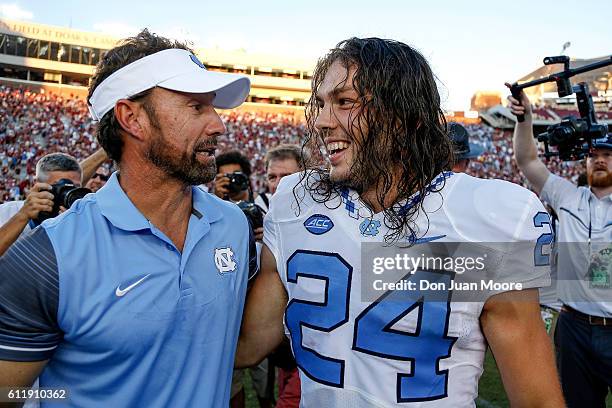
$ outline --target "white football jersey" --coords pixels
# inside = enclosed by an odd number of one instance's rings
[[[276,258],[278,272],[287,291],[289,300],[285,314],[285,325],[300,372],[301,386],[301,406],[306,408],[349,407],[473,407],[478,394],[478,382],[483,370],[483,363],[487,345],[478,321],[485,302],[434,302],[422,304],[395,302],[362,302],[361,245],[367,242],[381,242],[386,232],[383,213],[371,215],[353,190],[322,203],[318,202],[299,185],[301,174],[284,177],[274,195],[264,222],[264,241]],[[441,191],[427,194],[416,220],[421,238],[433,237],[441,242],[532,242],[538,256],[542,256],[542,236],[550,233],[548,215],[535,195],[522,187],[503,181],[478,179],[467,175],[448,172],[439,176],[431,185],[444,186]],[[534,255],[515,268],[521,276],[513,276],[514,281],[523,283],[523,288],[544,286],[549,283],[548,267],[534,265]],[[299,198],[299,208],[295,196]]]

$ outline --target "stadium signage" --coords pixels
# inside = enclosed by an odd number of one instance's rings
[[[116,43],[118,39],[105,35],[98,35],[70,29],[63,29],[41,24],[28,23],[3,19],[0,22],[0,32],[35,39],[93,47],[111,49]]]

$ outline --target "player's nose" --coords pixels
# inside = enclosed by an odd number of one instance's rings
[[[320,130],[324,130],[333,128],[334,124],[334,119],[332,111],[329,104],[328,104],[321,108],[317,116],[314,124],[316,129]]]

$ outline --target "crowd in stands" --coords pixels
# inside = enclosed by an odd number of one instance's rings
[[[485,152],[480,156],[470,161],[467,173],[480,178],[494,178],[509,181],[529,188],[527,181],[518,168],[513,158],[512,130],[500,130],[482,124],[466,126],[470,136],[471,142],[483,145]],[[549,169],[552,173],[566,178],[577,184],[579,175],[586,171],[583,162],[564,162],[552,157],[546,162]],[[543,153],[542,145],[538,144],[541,153]]]
[[[549,109],[543,108],[534,108],[532,112],[535,120],[548,120],[548,121],[557,119]]]
[[[552,106],[544,106],[538,103],[533,109],[534,120],[552,121],[556,121],[569,116],[580,117],[580,113],[575,106],[570,107],[566,105],[558,106],[560,105]],[[612,112],[610,109],[611,105],[608,105],[606,110],[600,107],[596,108],[595,113],[596,118],[598,121],[607,120],[612,120]]]
[[[0,202],[23,199],[33,182],[36,162],[44,155],[53,152],[62,152],[70,154],[80,160],[88,156],[98,148],[94,133],[94,126],[90,118],[85,102],[75,98],[65,98],[56,95],[0,85]]]
[[[0,202],[23,199],[33,183],[36,162],[45,154],[53,152],[65,152],[81,160],[99,148],[94,135],[95,130],[84,101],[76,98],[66,98],[48,93],[36,92],[0,84]],[[221,113],[227,128],[227,134],[220,138],[217,152],[237,148],[250,157],[253,170],[253,191],[260,192],[264,190],[265,180],[264,157],[267,149],[281,143],[299,143],[305,133],[305,125],[293,113],[272,113],[237,111]],[[468,173],[483,178],[498,178],[525,185],[525,181],[512,158],[512,132],[494,129],[483,124],[468,126],[472,141],[484,145],[485,153],[477,159],[471,160]],[[575,182],[584,169],[580,163],[573,162],[569,163],[552,159],[549,164],[551,171]]]

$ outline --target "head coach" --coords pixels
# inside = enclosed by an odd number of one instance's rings
[[[193,186],[211,181],[216,173],[214,154],[217,137],[227,130],[214,108],[233,108],[243,103],[251,87],[247,77],[208,71],[187,46],[144,31],[108,51],[97,67],[89,91],[88,102],[93,118],[98,121],[97,139],[118,168],[103,188],[79,201],[61,216],[44,222],[28,236],[16,242],[0,260],[0,387],[29,386],[38,375],[41,388],[65,389],[67,398],[60,403],[76,407],[218,407],[228,404],[232,368],[249,272],[255,263],[254,247],[246,218],[237,206],[223,201]]]

